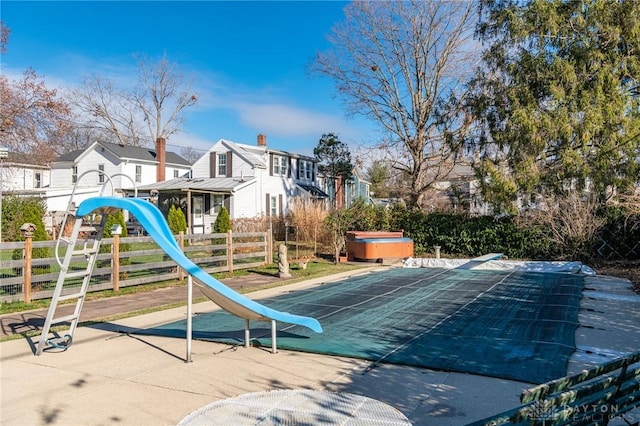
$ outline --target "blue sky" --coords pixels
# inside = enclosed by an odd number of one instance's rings
[[[43,78],[49,87],[71,88],[80,85],[83,77],[93,74],[123,82],[137,80],[135,53],[158,59],[166,53],[167,59],[176,64],[199,97],[199,104],[186,110],[184,132],[169,137],[169,149],[177,152],[186,146],[204,150],[221,138],[254,145],[258,133],[265,133],[270,147],[311,155],[323,133],[334,132],[355,151],[358,144],[369,142],[373,135],[371,123],[359,118],[346,119],[341,101],[335,98],[333,82],[327,78],[309,74],[308,66],[316,52],[330,48],[327,37],[335,23],[343,19],[343,9],[348,2],[332,1],[182,1],[121,1],[99,2],[91,1],[43,2],[3,0],[0,6],[0,17],[11,30],[7,53],[2,56],[2,72],[11,78],[31,67]]]

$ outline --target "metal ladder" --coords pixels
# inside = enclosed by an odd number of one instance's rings
[[[111,209],[100,212],[100,224],[96,220],[96,214],[92,214],[89,225],[84,225],[84,218],[75,216],[75,210],[74,196],[80,179],[87,174],[96,172],[105,176],[107,181],[113,186],[112,177],[120,175],[106,176],[101,170],[90,170],[79,176],[72,191],[67,209],[62,224],[62,228],[57,240],[55,250],[55,257],[60,267],[60,271],[45,321],[35,353],[38,357],[46,349],[67,350],[73,342],[73,335],[78,325],[81,311],[100,249],[103,234],[108,215],[114,213],[118,209]],[[73,313],[68,315],[56,316],[59,302],[76,299],[76,304]],[[63,294],[64,284],[68,279],[82,278],[82,283],[79,289],[75,288],[73,292]],[[62,336],[56,331],[52,332],[53,337],[49,338],[51,327],[63,323],[70,323],[68,331]],[[70,236],[64,236],[64,230],[68,221],[72,222],[73,226]],[[71,270],[71,263],[86,263],[86,267]],[[64,258],[60,261],[60,247],[63,243],[66,247]],[[137,189],[134,182],[135,197],[137,195]],[[100,196],[104,192],[105,184],[101,191]]]
[[[59,236],[56,248],[56,258],[58,254],[59,244],[63,242],[66,246],[63,262],[59,261],[61,269],[51,301],[48,312],[36,350],[36,355],[41,355],[46,348],[53,348],[65,350],[71,345],[74,333],[77,326],[85,297],[100,248],[102,236],[107,215],[103,214],[99,225],[83,226],[83,217],[77,217],[70,212],[64,219],[70,218],[73,222],[73,229],[69,237]],[[60,302],[76,299],[75,309],[71,315],[56,316]],[[82,283],[79,289],[75,288],[74,292],[63,294],[64,285],[67,280],[82,277]],[[49,338],[51,327],[62,323],[70,323],[69,330],[61,338],[56,331],[53,338]],[[75,270],[70,269],[72,263],[86,263],[86,267]]]

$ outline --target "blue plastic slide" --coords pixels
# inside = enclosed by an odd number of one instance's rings
[[[234,291],[201,269],[186,256],[174,238],[164,217],[158,208],[146,200],[135,198],[101,197],[95,197],[83,201],[79,206],[76,213],[77,216],[84,216],[101,209],[124,209],[133,214],[146,231],[153,239],[172,259],[201,285],[204,293],[215,303],[225,310],[239,317],[250,320],[269,321],[273,320],[303,326],[308,328],[318,333],[322,333],[322,327],[316,319],[278,311],[260,304]]]

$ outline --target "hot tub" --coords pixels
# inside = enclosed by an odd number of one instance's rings
[[[356,232],[347,232],[347,237],[346,248],[349,259],[371,261],[380,261],[383,259],[392,259],[413,257],[414,251],[413,241],[409,238],[403,237],[403,232]]]

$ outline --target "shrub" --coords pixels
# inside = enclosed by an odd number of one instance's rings
[[[186,218],[181,208],[171,205],[168,215],[168,223],[169,227],[174,235],[181,232],[185,233],[187,229],[187,225]]]
[[[46,210],[42,200],[38,198],[27,198],[10,197],[5,201],[3,198],[3,213],[5,210],[5,203],[8,204],[7,208],[10,218],[5,218],[11,222],[7,229],[11,231],[10,238],[15,241],[25,241],[20,232],[20,227],[25,223],[33,223],[36,227],[35,231],[32,238],[33,241],[44,241],[48,240],[48,235],[45,229],[42,219]],[[32,248],[32,259],[47,258],[50,254],[48,248]],[[50,269],[50,265],[34,265],[32,268],[32,274],[39,274],[48,273]],[[12,252],[12,260],[22,259],[23,255],[23,250],[17,249]]]
[[[324,221],[328,214],[321,201],[300,197],[295,197],[290,204],[287,222],[290,225],[295,226],[297,235],[299,241],[318,241],[318,235],[322,233]]]
[[[216,218],[213,228],[212,233],[227,233],[231,228],[231,224],[229,214],[226,208],[222,206]]]
[[[111,230],[114,225],[120,225],[122,228],[121,237],[127,237],[128,233],[125,225],[124,216],[121,210],[116,213],[109,215],[106,220],[102,238],[111,238],[112,234]],[[119,252],[127,252],[131,250],[130,244],[126,243],[120,243],[119,248]],[[128,257],[124,258],[119,258],[119,265],[122,266],[131,264],[131,258]],[[108,253],[111,247],[103,244],[100,248],[100,253]],[[95,266],[100,267],[105,267],[110,265],[110,261],[104,260]],[[127,275],[127,272],[120,272],[120,279],[126,279]]]
[[[414,250],[417,255],[433,252],[433,246],[438,245],[443,253],[455,256],[462,256],[473,257],[492,252],[500,252],[512,258],[551,259],[558,254],[552,248],[551,239],[548,230],[541,226],[525,222],[510,216],[495,217],[491,216],[480,216],[474,217],[464,214],[437,212],[427,214],[414,209],[397,206],[392,209],[391,220],[393,227],[405,230],[405,235],[414,241]]]

